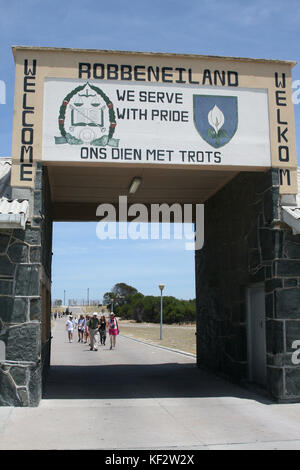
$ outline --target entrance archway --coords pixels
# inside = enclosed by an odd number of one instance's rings
[[[197,363],[239,381],[249,380],[247,291],[259,282],[264,287],[267,390],[278,400],[299,400],[299,369],[292,361],[293,346],[299,327],[300,310],[299,223],[293,209],[297,209],[297,164],[293,113],[291,73],[293,62],[180,55],[17,47],[13,49],[16,61],[15,108],[12,153],[11,200],[2,207],[0,257],[1,294],[0,299],[1,323],[0,339],[6,346],[4,365],[5,373],[0,371],[0,389],[6,391],[1,403],[23,406],[37,406],[41,396],[43,375],[49,364],[51,339],[49,326],[50,320],[52,221],[97,220],[97,205],[112,204],[118,214],[119,195],[128,196],[128,202],[149,206],[154,203],[205,205],[205,220],[204,246],[196,250]],[[26,370],[17,383],[11,380],[20,364]],[[131,193],[129,189],[135,177],[141,183],[137,192]]]

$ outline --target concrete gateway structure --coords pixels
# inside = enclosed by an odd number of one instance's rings
[[[12,47],[16,65],[12,158],[0,161],[0,404],[12,406],[37,406],[41,398],[45,376],[50,363],[51,335],[50,321],[52,221],[97,221],[96,210],[99,203],[110,203],[117,207],[120,195],[127,195],[130,203],[205,204],[205,246],[195,252],[197,314],[197,364],[241,383],[254,382],[266,389],[276,401],[300,400],[300,369],[298,353],[300,337],[300,209],[298,196],[297,167],[291,75],[294,62],[189,55],[23,47]],[[131,181],[138,177],[141,183],[137,193],[128,194]]]

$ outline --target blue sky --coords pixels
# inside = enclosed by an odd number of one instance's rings
[[[53,0],[0,0],[0,79],[6,83],[6,104],[0,104],[0,156],[11,156],[14,77],[14,64],[11,45],[26,45],[162,52],[187,53],[263,58],[300,61],[299,33],[300,29],[300,0],[292,0],[209,0],[135,0],[85,1],[71,0],[64,2]],[[147,241],[114,240],[100,241],[95,234],[95,223],[83,224],[55,224],[54,230],[53,285],[53,296],[62,298],[64,289],[67,297],[85,298],[88,287],[92,298],[99,298],[117,282],[126,282],[133,285],[145,294],[158,295],[157,283],[164,281],[166,285],[165,293],[182,298],[194,298],[194,256],[192,252],[184,250],[184,241]],[[299,154],[300,130],[300,104],[295,104],[297,146]],[[300,65],[296,65],[293,72],[293,81],[299,80],[300,91]]]
[[[91,299],[102,299],[103,294],[118,282],[124,282],[135,287],[142,293],[152,295],[159,295],[158,284],[162,283],[166,284],[165,295],[173,295],[179,298],[194,298],[194,252],[185,250],[186,240],[176,240],[172,238],[168,240],[133,240],[129,238],[125,240],[100,240],[96,235],[96,223],[55,223],[55,228],[53,264],[53,279],[54,283],[53,294],[57,293],[56,298],[63,298],[63,290],[65,289],[67,298],[87,299],[87,288]]]

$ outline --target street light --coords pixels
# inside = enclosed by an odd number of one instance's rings
[[[160,340],[162,340],[162,331],[163,315],[163,305],[162,296],[163,290],[165,286],[164,284],[161,284],[157,287],[159,287],[161,294],[161,300],[160,317]]]

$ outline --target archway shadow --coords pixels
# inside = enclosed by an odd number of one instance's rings
[[[49,371],[44,389],[43,399],[126,399],[149,398],[188,398],[221,397],[234,397],[244,399],[251,399],[266,404],[274,403],[270,398],[262,396],[255,392],[239,386],[214,375],[209,372],[199,368],[194,364],[165,363],[167,364],[143,365],[124,365],[68,366],[51,366]]]

